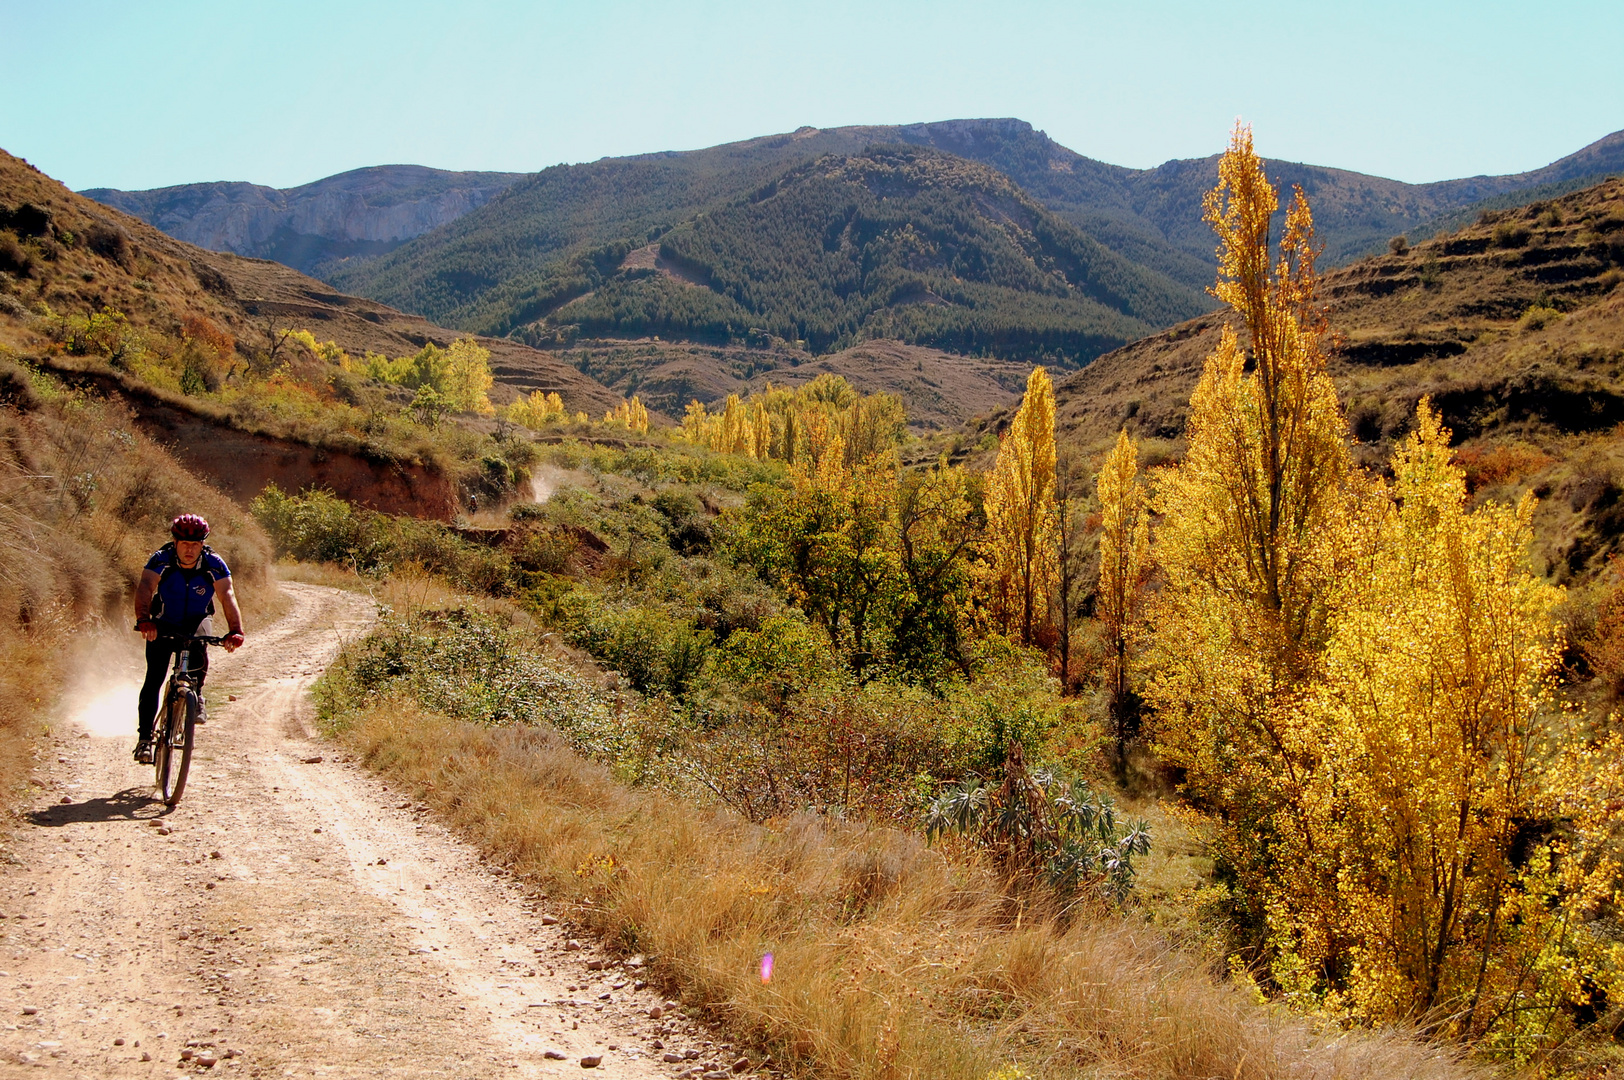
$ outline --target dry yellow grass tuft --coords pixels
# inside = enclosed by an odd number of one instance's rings
[[[657,793],[626,789],[546,729],[481,727],[425,714],[413,702],[396,699],[357,715],[340,734],[376,769],[417,789],[497,861],[540,886],[615,947],[649,954],[657,978],[797,1075],[860,1080],[906,1077],[979,1080],[1012,1061],[1040,1077],[1453,1078],[1474,1075],[1451,1051],[1392,1033],[1325,1033],[1214,980],[1198,961],[1173,949],[1150,927],[1104,910],[1075,912],[1068,922],[1012,899],[982,866],[945,857],[906,834],[802,816],[758,826]],[[766,952],[775,958],[770,983],[759,974]]]

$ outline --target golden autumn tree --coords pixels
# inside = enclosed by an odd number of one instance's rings
[[[837,448],[847,468],[884,454],[899,444],[907,423],[901,399],[885,392],[862,396],[842,377],[824,373],[796,390],[768,388],[747,398],[730,394],[719,414],[711,414],[701,402],[691,401],[683,420],[683,438],[721,452],[738,453],[760,459],[817,465],[832,446]]]
[[[546,392],[535,390],[525,397],[521,397],[509,405],[503,415],[510,422],[532,429],[539,429],[551,421],[562,421],[567,415],[562,398],[555,392]]]
[[[1031,645],[1047,614],[1048,599],[1055,570],[1055,484],[1054,397],[1051,383],[1043,367],[1032,369],[1021,405],[1000,443],[999,453],[987,481],[985,500],[989,570],[986,586],[990,610],[1006,633],[1018,633],[1023,644]]]
[[[647,409],[635,395],[630,399],[619,402],[615,408],[607,411],[603,419],[604,424],[622,424],[631,432],[647,433],[649,427],[649,417]]]
[[[1156,483],[1152,507],[1163,519],[1156,538],[1156,559],[1165,577],[1152,612],[1154,642],[1145,694],[1155,716],[1155,743],[1163,759],[1183,770],[1187,796],[1203,815],[1212,852],[1235,883],[1238,903],[1261,921],[1270,881],[1279,867],[1281,835],[1292,825],[1306,768],[1293,737],[1303,687],[1318,669],[1340,580],[1355,552],[1350,524],[1357,501],[1345,421],[1325,367],[1324,322],[1317,309],[1312,219],[1300,189],[1288,211],[1277,261],[1270,249],[1269,223],[1279,201],[1253,148],[1250,130],[1238,125],[1219,167],[1219,184],[1206,200],[1206,217],[1220,237],[1220,271],[1214,294],[1229,304],[1244,329],[1244,339],[1227,324],[1193,394],[1187,424],[1188,454]]]
[[[1142,589],[1148,565],[1148,523],[1144,487],[1138,478],[1137,447],[1124,430],[1098,473],[1096,484],[1100,518],[1100,561],[1096,606],[1109,649],[1106,679],[1119,761],[1125,750],[1129,657],[1141,621]]]
[[[1305,705],[1309,720],[1295,731],[1316,745],[1298,751],[1319,760],[1304,778],[1300,834],[1288,843],[1300,861],[1281,875],[1271,898],[1278,971],[1293,972],[1302,991],[1370,1022],[1418,1021],[1432,1031],[1488,1041],[1518,1059],[1564,1034],[1560,1013],[1606,980],[1603,945],[1584,924],[1611,892],[1618,867],[1588,841],[1617,790],[1599,791],[1595,752],[1562,737],[1553,695],[1562,637],[1554,612],[1562,591],[1530,574],[1526,564],[1534,500],[1527,495],[1516,507],[1491,501],[1468,511],[1464,472],[1450,461],[1447,428],[1423,399],[1416,427],[1393,458],[1395,501],[1383,500],[1369,570],[1350,582],[1325,653],[1324,675]],[[1556,827],[1563,818],[1583,824],[1579,830]]]
[[[453,342],[446,354],[446,368],[443,380],[443,393],[456,409],[484,414],[495,412],[487,394],[493,384],[493,377],[489,370],[490,352],[472,338],[460,338]]]
[[[1624,807],[1624,737],[1590,733],[1553,698],[1559,653],[1558,592],[1526,569],[1533,501],[1468,509],[1464,473],[1450,461],[1447,429],[1424,400],[1415,430],[1393,459],[1393,489],[1352,470],[1343,418],[1323,364],[1323,323],[1314,307],[1312,225],[1300,191],[1288,215],[1279,261],[1269,264],[1268,219],[1276,204],[1246,130],[1238,127],[1206,210],[1223,241],[1219,295],[1233,306],[1247,333],[1225,332],[1192,397],[1186,460],[1159,478],[1151,505],[1162,516],[1154,550],[1163,579],[1151,612],[1148,695],[1162,759],[1183,769],[1187,817],[1200,826],[1267,963],[1270,984],[1287,999],[1346,1020],[1420,1023],[1429,1032],[1474,1039],[1513,1059],[1527,1059],[1571,1032],[1576,1009],[1619,992],[1618,946],[1596,928],[1595,916],[1615,894],[1618,811]]]

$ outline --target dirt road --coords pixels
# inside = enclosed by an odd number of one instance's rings
[[[314,586],[289,584],[293,611],[232,657],[215,651],[208,686],[209,710],[183,801],[171,812],[151,797],[152,769],[132,764],[134,670],[60,728],[41,776],[46,788],[0,838],[0,1076],[163,1077],[208,1072],[253,1076],[404,1077],[580,1076],[651,1077],[723,1075],[736,1057],[641,986],[636,965],[604,966],[590,942],[573,950],[542,899],[526,896],[416,806],[312,736],[307,688],[346,635],[364,630],[372,610],[365,598]]]

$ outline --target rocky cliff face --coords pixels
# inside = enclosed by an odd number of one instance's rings
[[[209,249],[277,261],[317,275],[324,264],[360,255],[380,254],[482,206],[525,173],[450,172],[417,166],[380,166],[347,172],[292,189],[278,189],[239,182],[203,183],[133,192],[110,189],[90,189],[82,194],[142,219],[178,239]]]

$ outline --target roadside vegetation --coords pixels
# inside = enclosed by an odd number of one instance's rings
[[[537,454],[529,438],[515,436],[515,429],[590,431],[606,423],[628,433],[647,433],[649,413],[636,398],[621,402],[596,423],[583,412],[569,413],[558,394],[533,394],[499,410],[490,402],[489,352],[471,338],[458,339],[445,349],[428,342],[415,354],[391,358],[371,351],[357,357],[303,329],[272,332],[266,347],[246,347],[205,316],[187,316],[174,334],[134,323],[112,307],[83,314],[60,314],[41,304],[30,322],[48,344],[35,360],[73,381],[96,375],[129,394],[162,402],[230,427],[381,461],[424,467],[452,479],[466,503],[509,499],[527,484]],[[479,420],[495,420],[491,431],[480,430]]]

